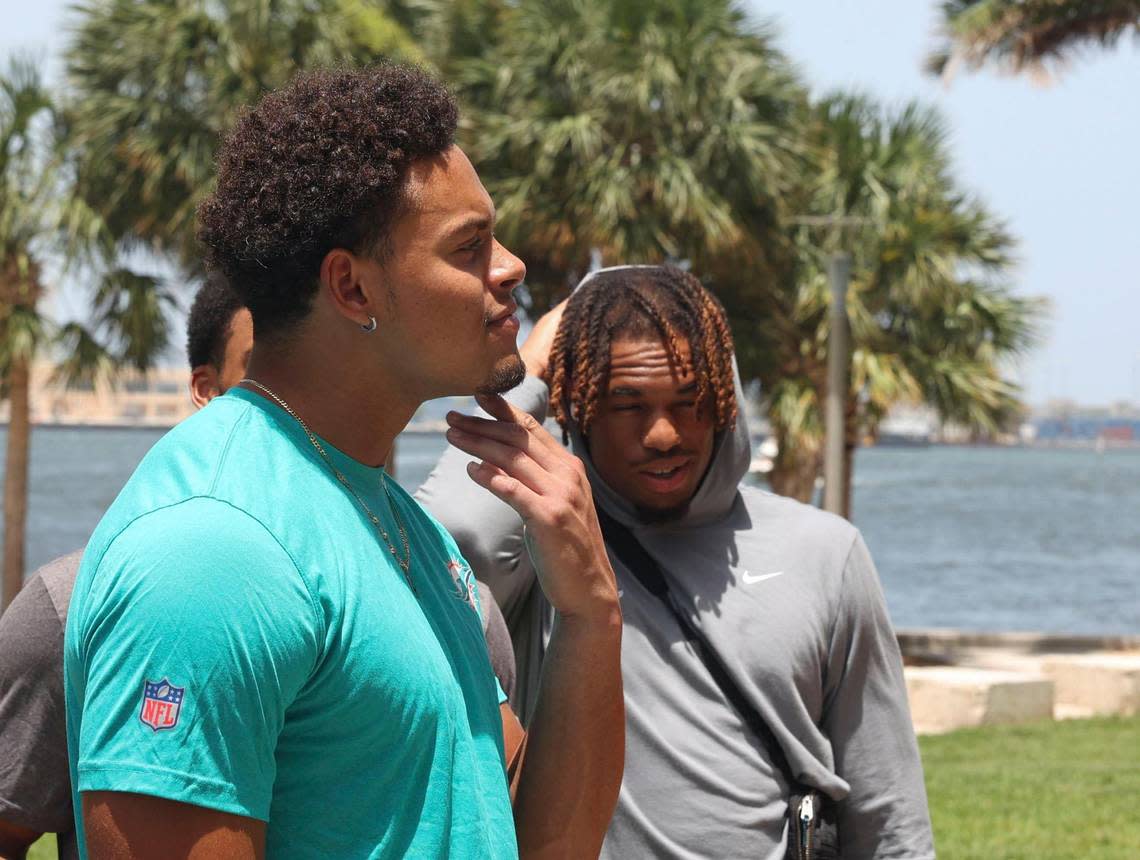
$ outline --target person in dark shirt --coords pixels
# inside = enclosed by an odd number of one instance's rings
[[[45,564],[31,576],[0,619],[0,859],[23,858],[28,847],[45,833],[57,833],[60,860],[77,858],[66,740],[62,670],[64,629],[69,602],[83,551],[79,550]],[[210,278],[197,293],[188,320],[187,350],[190,366],[190,394],[196,406],[202,406],[237,382],[243,374],[254,341],[251,315],[222,279]]]

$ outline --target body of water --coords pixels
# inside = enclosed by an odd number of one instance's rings
[[[895,624],[899,627],[956,627],[975,630],[1029,630],[1065,633],[1140,634],[1140,451],[933,447],[868,449],[857,453],[854,514],[877,562]],[[33,432],[28,539],[29,570],[82,545],[131,472],[162,431],[136,429],[38,428]],[[401,485],[413,490],[428,474],[446,443],[441,435],[408,434],[399,438],[396,467]]]

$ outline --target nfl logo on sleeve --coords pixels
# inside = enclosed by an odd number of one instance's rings
[[[174,728],[177,724],[180,714],[185,688],[172,686],[168,679],[164,678],[158,682],[144,681],[144,692],[140,720],[154,731]]]

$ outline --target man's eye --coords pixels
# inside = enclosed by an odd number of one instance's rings
[[[484,243],[484,240],[482,236],[476,236],[475,238],[460,247],[460,250],[470,252],[478,250]]]
[[[641,407],[637,404],[620,404],[612,406],[612,410],[616,412],[632,412],[637,410]]]

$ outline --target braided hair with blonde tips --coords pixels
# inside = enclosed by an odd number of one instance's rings
[[[546,375],[553,415],[562,428],[565,442],[572,423],[586,437],[597,413],[608,377],[612,343],[624,337],[659,337],[680,374],[691,372],[697,381],[698,414],[711,414],[716,431],[733,428],[737,416],[733,364],[733,341],[723,307],[695,276],[675,266],[630,266],[601,270],[587,277],[569,298],[553,342]],[[680,348],[687,341],[690,355],[687,361]]]

